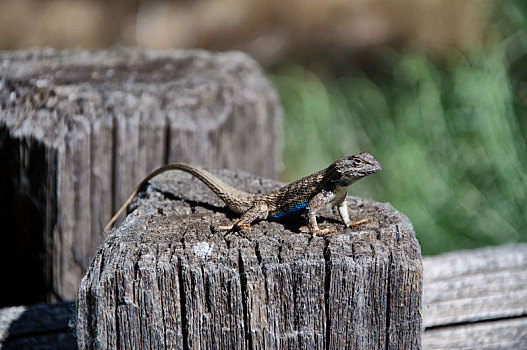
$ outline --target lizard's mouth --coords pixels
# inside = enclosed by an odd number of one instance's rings
[[[383,169],[380,166],[370,170],[366,170],[361,172],[363,176],[366,176],[377,172]]]

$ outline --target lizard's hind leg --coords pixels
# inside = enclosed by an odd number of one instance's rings
[[[227,226],[220,226],[219,228],[223,230],[228,230],[232,229],[241,230],[250,230],[250,226],[253,221],[259,220],[263,220],[267,219],[269,211],[268,206],[263,203],[261,204],[257,204],[244,213],[233,225]]]

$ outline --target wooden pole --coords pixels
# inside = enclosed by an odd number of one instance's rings
[[[309,234],[300,233],[296,223],[259,222],[248,232],[225,234],[215,228],[235,218],[206,187],[186,174],[175,171],[157,177],[132,205],[133,210],[121,225],[110,234],[98,252],[80,286],[77,304],[77,336],[80,349],[118,348],[247,349],[421,349],[421,321],[422,267],[420,249],[409,221],[389,205],[349,197],[351,219],[372,218],[370,223],[346,230],[330,210],[320,213],[319,222],[338,227],[338,232],[329,236],[312,239]],[[248,191],[267,190],[277,187],[276,183],[241,173],[219,172],[226,182]]]
[[[158,51],[114,50],[94,52],[45,50],[0,53],[0,218],[4,233],[0,238],[0,264],[17,266],[10,275],[4,277],[4,283],[11,286],[9,298],[3,300],[1,305],[28,304],[40,301],[73,300],[82,277],[101,241],[101,230],[116,209],[145,175],[162,164],[174,161],[186,161],[204,166],[242,169],[275,178],[279,162],[281,114],[275,93],[258,65],[245,54],[234,52],[213,54],[205,51]]]

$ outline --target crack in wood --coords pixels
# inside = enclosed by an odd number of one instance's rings
[[[114,312],[114,318],[113,322],[115,329],[115,344],[116,350],[117,350],[121,349],[121,345],[120,342],[121,338],[119,320],[120,319],[119,314],[119,305],[124,303],[120,300],[118,293],[118,285],[119,284],[115,283],[114,288],[115,286],[114,293],[114,301],[115,305]],[[116,282],[118,281],[117,271],[115,271],[114,277]]]
[[[255,253],[257,260],[258,263],[261,268],[262,266],[262,258],[260,248],[260,243],[258,242],[256,242],[255,247]]]
[[[189,344],[188,323],[186,305],[186,297],[184,280],[183,271],[183,259],[178,257],[178,273],[179,293],[180,293],[179,297],[181,317],[181,322],[183,342],[183,349],[189,349]]]
[[[118,134],[117,136],[118,130],[118,123],[117,118],[112,118],[111,141],[111,175],[111,212],[115,214],[117,207],[117,193],[118,173],[118,169],[117,165],[118,161],[117,151],[118,145],[117,147]]]
[[[166,115],[164,119],[165,120],[164,137],[164,144],[162,152],[163,152],[163,160],[164,164],[166,164],[170,163],[171,155],[171,126],[170,119]]]
[[[440,324],[429,326],[424,327],[424,332],[429,331],[454,327],[458,327],[470,325],[491,323],[503,321],[515,320],[520,319],[527,318],[527,313],[516,315],[511,316],[491,317],[484,319],[470,320],[455,322]]]
[[[392,284],[391,279],[391,275],[393,258],[393,254],[391,251],[389,255],[387,275],[386,300],[386,316],[385,323],[386,323],[385,327],[386,331],[385,336],[385,350],[389,349],[390,342],[391,324],[391,309],[392,305],[391,300],[392,293],[391,292]]]
[[[324,276],[325,276],[324,283],[324,294],[325,316],[325,328],[326,326],[325,335],[325,349],[328,350],[331,348],[331,318],[329,301],[330,299],[331,277],[331,258],[329,246],[330,242],[329,238],[325,238],[325,245],[323,254],[325,263],[325,267]]]
[[[244,266],[242,253],[240,248],[238,251],[238,270],[240,282],[241,296],[242,309],[243,315],[243,322],[245,330],[244,334],[245,338],[245,342],[249,349],[253,349],[253,344],[251,334],[250,319],[248,311],[247,302],[248,295],[247,286],[247,278]]]

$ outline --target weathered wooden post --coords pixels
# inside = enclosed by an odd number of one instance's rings
[[[29,303],[75,298],[80,280],[101,242],[100,233],[104,225],[141,178],[156,167],[171,161],[185,161],[204,166],[242,169],[271,177],[276,177],[279,155],[281,114],[274,91],[256,63],[243,53],[228,53],[214,54],[203,51],[178,51],[158,52],[123,50],[94,52],[44,50],[0,54],[0,217],[3,233],[0,237],[0,264],[17,266],[6,272],[3,282],[9,285],[9,304]]]
[[[274,222],[259,222],[251,231],[228,234],[215,229],[233,217],[214,194],[197,180],[184,173],[175,171],[156,177],[132,205],[133,210],[120,227],[112,232],[101,247],[79,288],[76,321],[78,343],[81,349],[115,348],[172,349],[421,349],[421,315],[422,271],[420,249],[409,221],[390,206],[355,198],[349,198],[352,219],[372,218],[371,223],[345,230],[330,210],[320,214],[321,220],[337,226],[340,232],[326,237],[311,238],[309,234],[298,233],[298,227]],[[270,190],[278,185],[274,182],[260,179],[241,172],[222,171],[218,174],[231,184],[247,191]]]

